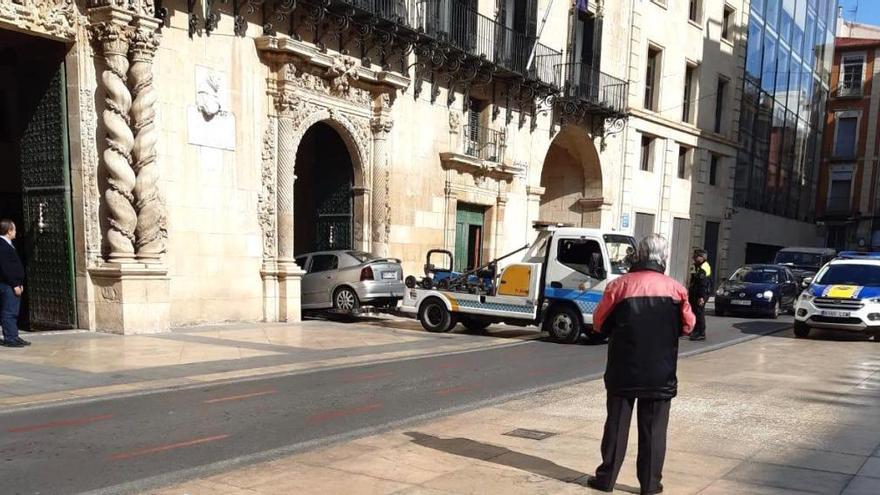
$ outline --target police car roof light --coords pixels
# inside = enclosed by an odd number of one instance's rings
[[[837,258],[848,259],[871,259],[880,260],[880,252],[865,252],[847,251],[843,251],[838,254]]]

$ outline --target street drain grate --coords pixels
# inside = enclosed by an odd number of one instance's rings
[[[537,430],[523,429],[516,429],[514,430],[503,434],[503,435],[535,440],[543,440],[552,436],[556,435],[556,433],[541,431]]]

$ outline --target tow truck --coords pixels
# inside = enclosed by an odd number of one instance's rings
[[[635,239],[631,236],[606,230],[538,224],[538,237],[533,243],[480,267],[443,279],[443,283],[432,283],[430,272],[421,283],[408,276],[400,311],[418,318],[424,329],[430,332],[448,332],[460,322],[470,331],[482,331],[491,324],[498,323],[520,326],[537,326],[548,333],[551,339],[560,343],[574,343],[592,327],[592,316],[608,282],[628,272],[635,250]],[[500,262],[524,251],[520,261],[508,264],[498,273]]]

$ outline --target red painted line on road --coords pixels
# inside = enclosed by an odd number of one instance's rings
[[[112,418],[112,414],[62,420],[40,424],[17,427],[6,430],[11,433],[31,432],[36,431],[64,427],[84,425]]]
[[[471,391],[480,388],[476,385],[464,385],[462,386],[454,387],[436,390],[435,389],[434,394],[444,396]]]
[[[128,452],[119,453],[109,456],[109,460],[117,461],[124,460],[151,454],[164,452],[175,449],[197,445],[205,443],[224,439],[230,436],[227,434],[199,438],[187,441],[170,444]]]
[[[255,397],[269,395],[277,393],[277,390],[273,389],[268,390],[260,391],[251,393],[239,395],[222,397],[206,400],[202,403],[209,404],[231,401],[240,400]]]
[[[327,411],[313,415],[308,418],[308,423],[319,423],[344,417],[370,412],[381,408],[381,403],[374,403],[354,408]]]
[[[344,381],[349,382],[360,382],[373,380],[385,378],[388,378],[394,375],[394,373],[390,371],[382,371],[384,372],[379,372],[360,374],[347,376]]]

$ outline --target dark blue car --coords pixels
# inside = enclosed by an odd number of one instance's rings
[[[782,311],[793,313],[799,291],[798,283],[796,278],[789,268],[779,265],[758,264],[743,266],[717,288],[715,298],[715,315],[722,316],[729,313],[740,312],[758,313],[776,319]]]

